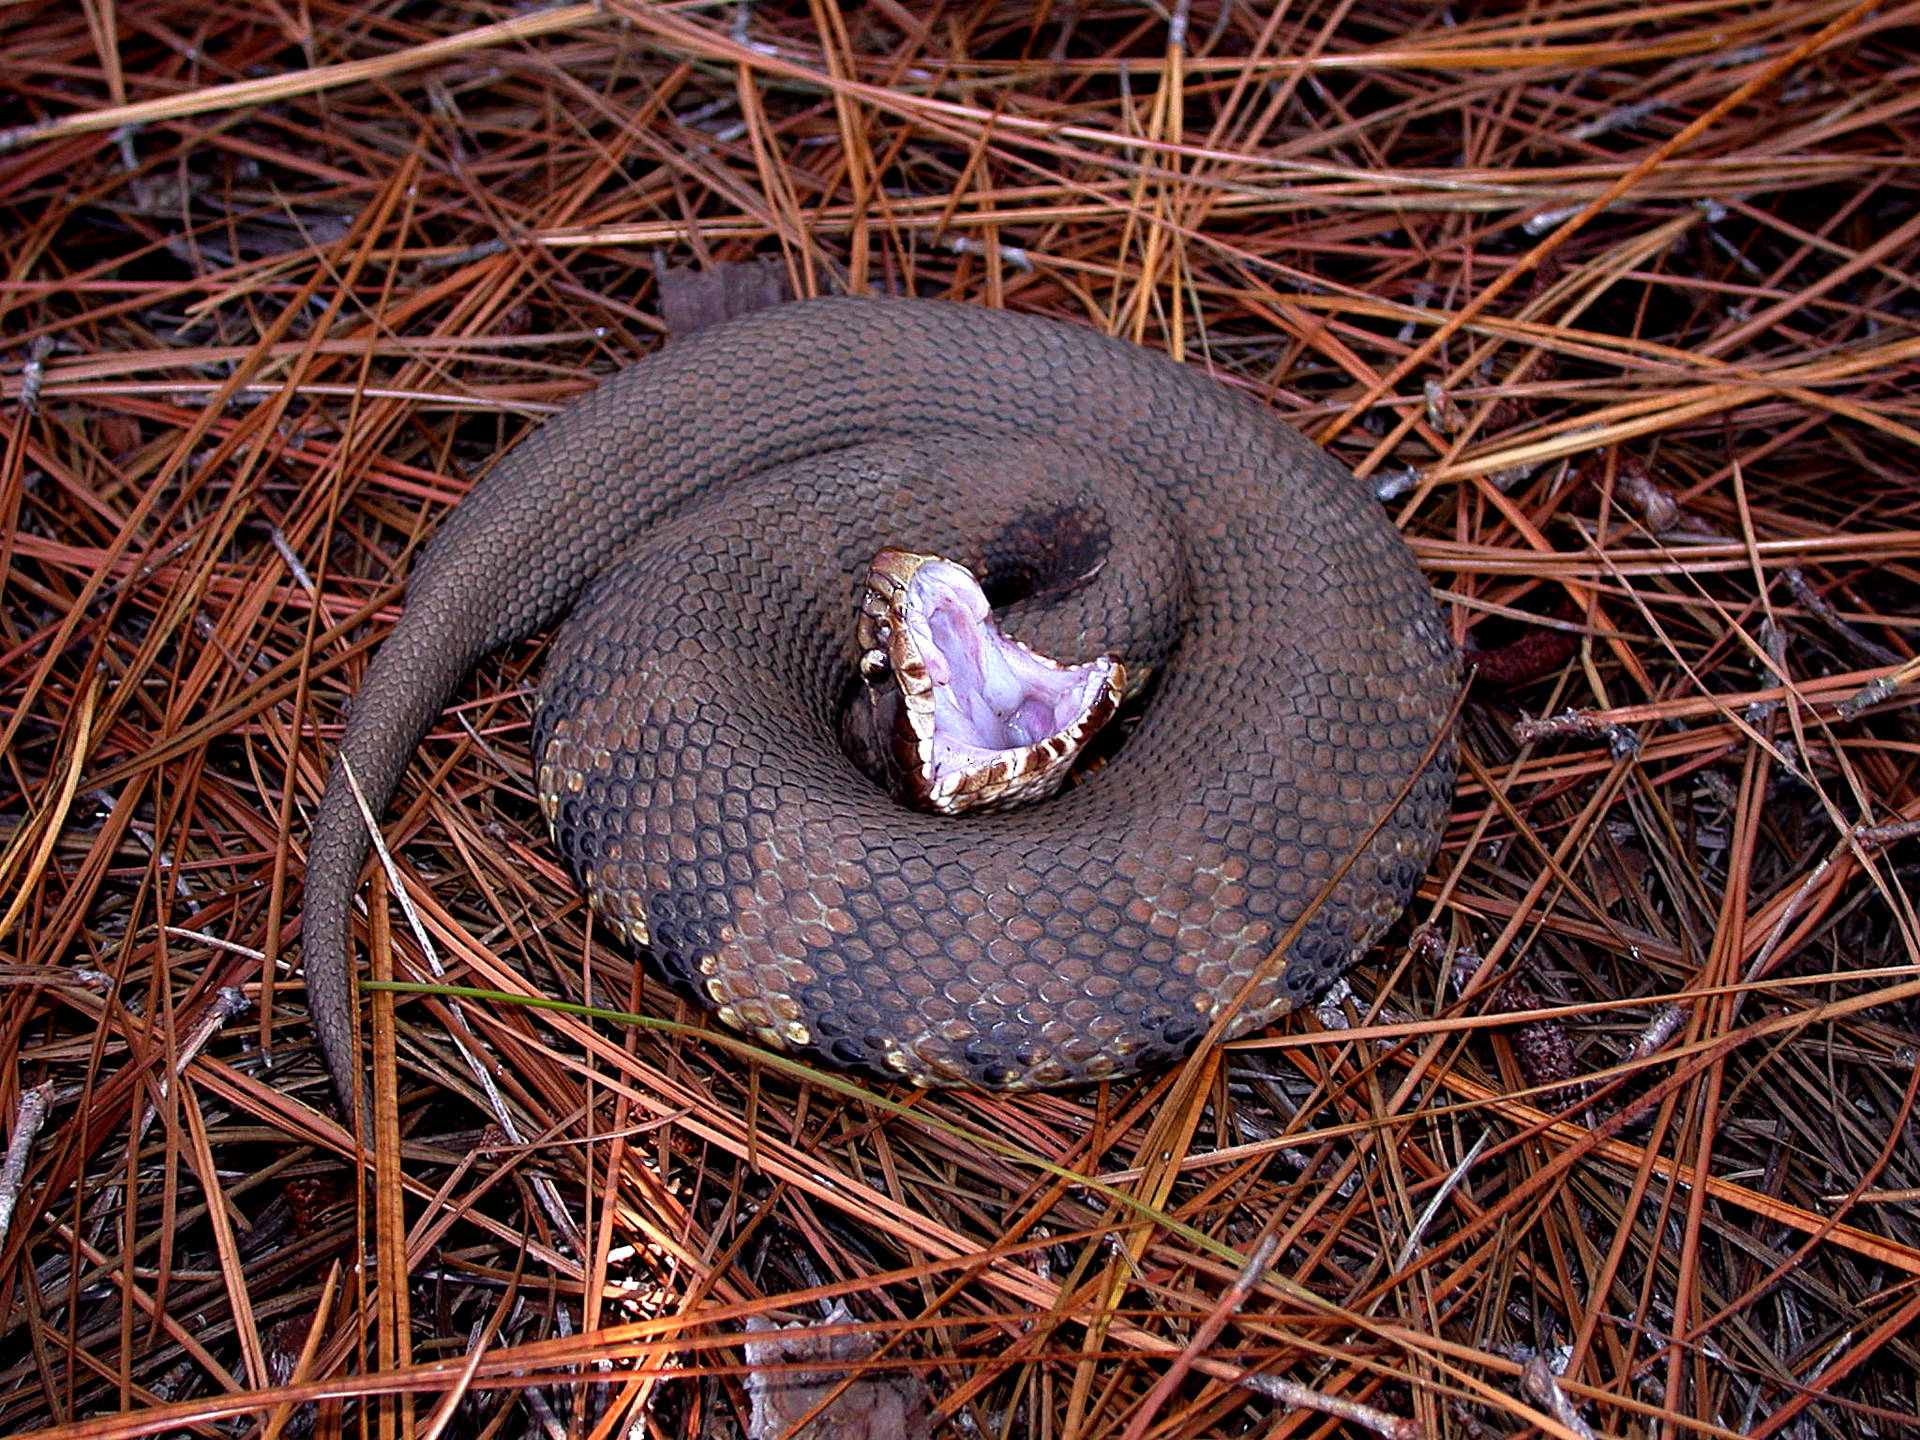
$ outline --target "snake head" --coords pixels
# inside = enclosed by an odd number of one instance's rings
[[[1125,690],[1126,670],[1118,658],[1107,655],[1079,665],[1062,665],[1001,632],[977,578],[964,567],[942,558],[891,548],[880,551],[868,569],[856,626],[860,671],[868,686],[867,753],[882,756],[886,781],[897,799],[910,807],[945,814],[1015,806],[1045,798],[1061,786],[1087,742],[1111,719]]]

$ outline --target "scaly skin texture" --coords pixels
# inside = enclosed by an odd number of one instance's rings
[[[1347,472],[1271,414],[1195,372],[1091,331],[957,304],[836,298],[776,307],[696,335],[610,379],[518,446],[443,523],[410,580],[406,611],[370,667],[339,750],[378,814],[421,736],[476,660],[571,613],[543,678],[534,749],[543,807],[598,910],[736,1024],[771,1042],[917,1082],[1010,1088],[1091,1080],[1180,1055],[1253,980],[1231,1028],[1239,1034],[1308,999],[1355,959],[1403,907],[1432,855],[1452,792],[1451,748],[1423,765],[1450,710],[1458,665],[1431,593],[1376,504]],[[1063,662],[1110,652],[1159,670],[1138,727],[1104,768],[1056,799],[1015,813],[940,818],[902,811],[852,766],[836,737],[852,665],[855,588],[867,560],[883,545],[945,555],[1035,596],[1011,609],[1009,631]],[[305,887],[304,956],[314,1027],[343,1098],[357,1069],[349,911],[368,840],[338,762],[314,822]],[[1310,910],[1280,965],[1268,952]]]

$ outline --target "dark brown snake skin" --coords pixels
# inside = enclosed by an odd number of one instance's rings
[[[963,305],[833,298],[782,306],[700,333],[613,377],[518,446],[447,519],[415,569],[405,612],[368,671],[340,748],[376,814],[386,805],[419,738],[479,657],[567,616],[542,681],[534,748],[543,807],[598,910],[736,1024],[772,1043],[924,1084],[1053,1085],[1114,1075],[1183,1053],[1263,965],[1286,930],[1318,903],[1279,965],[1266,966],[1231,1026],[1239,1034],[1302,1002],[1349,965],[1400,911],[1426,868],[1450,803],[1451,749],[1426,762],[1452,704],[1458,665],[1432,595],[1379,506],[1346,471],[1275,417],[1196,372],[1091,331]],[[1065,662],[1110,652],[1160,667],[1137,728],[1104,767],[1055,799],[1016,812],[939,818],[900,809],[851,764],[835,730],[853,669],[856,580],[885,545],[945,555],[1030,598],[1008,611],[1007,629]],[[315,1028],[343,1096],[357,1071],[349,917],[368,840],[338,763],[313,827],[305,894],[304,957]]]

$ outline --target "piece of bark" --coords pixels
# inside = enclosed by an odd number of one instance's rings
[[[765,257],[745,262],[717,262],[709,268],[669,265],[656,253],[654,264],[658,309],[672,339],[680,339],[721,322],[792,300],[785,264],[776,258]]]
[[[745,1382],[751,1406],[748,1440],[930,1440],[933,1431],[926,1388],[918,1376],[910,1372],[881,1370],[859,1376],[857,1363],[873,1353],[878,1343],[873,1335],[823,1334],[817,1326],[776,1327],[763,1320],[749,1319],[746,1327],[757,1335],[743,1346],[751,1372]],[[853,1322],[853,1314],[837,1302],[823,1324],[836,1327]],[[818,1414],[799,1424],[825,1401]],[[833,1368],[800,1368],[831,1363]]]

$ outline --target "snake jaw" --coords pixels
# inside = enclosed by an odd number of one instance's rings
[[[981,586],[967,569],[942,558],[889,548],[879,552],[869,569],[856,625],[860,667],[877,712],[891,713],[888,741],[896,797],[915,808],[946,814],[1012,807],[1044,798],[1060,788],[1084,746],[1114,714],[1125,688],[1126,667],[1113,655],[1070,667],[1041,654],[1000,631]]]

